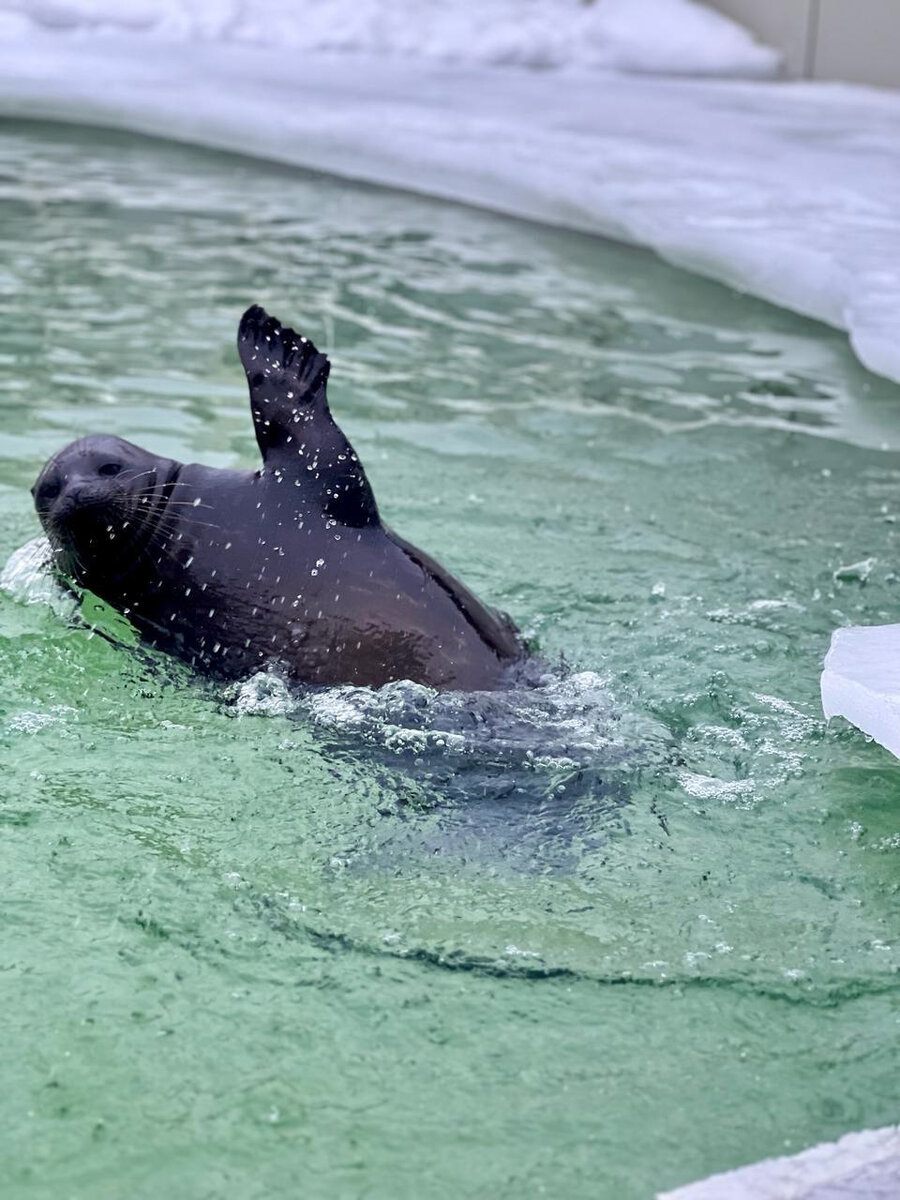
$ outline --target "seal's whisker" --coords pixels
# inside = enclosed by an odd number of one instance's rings
[[[148,489],[137,492],[128,492],[123,494],[135,499],[152,498],[165,499],[162,487],[155,489]],[[166,504],[209,509],[214,507],[202,501],[199,502],[175,499],[170,499],[166,500]]]
[[[117,478],[130,482],[147,475],[156,474],[155,468],[151,468],[133,473],[121,472]]]
[[[203,503],[196,503],[192,501],[171,500],[167,501],[167,507],[173,506],[176,507],[180,507],[211,510],[214,506]]]
[[[143,490],[160,493],[179,487],[192,487],[189,484],[176,481],[167,482],[160,481]],[[122,481],[128,483],[132,481],[120,475],[114,478],[118,481]]]
[[[154,529],[164,531],[168,531],[174,534],[180,532],[186,527],[218,529],[222,527],[212,522],[201,521],[181,515],[176,516],[172,514],[168,518],[163,514],[155,521]]]
[[[218,529],[223,528],[216,523],[203,521],[183,516],[179,516],[178,521],[180,527],[189,526],[197,528]]]

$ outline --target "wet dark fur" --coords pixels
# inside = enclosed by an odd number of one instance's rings
[[[237,343],[249,383],[252,415],[264,465],[257,471],[221,470],[159,457],[118,438],[96,435],[72,443],[48,461],[32,490],[38,514],[55,551],[59,573],[124,613],[147,641],[210,673],[234,679],[276,660],[295,681],[320,684],[353,683],[374,686],[405,677],[437,688],[493,689],[502,685],[510,669],[524,658],[523,644],[509,618],[485,605],[435,561],[382,524],[363,467],[329,411],[325,393],[330,362],[309,342],[253,306],[241,320]]]

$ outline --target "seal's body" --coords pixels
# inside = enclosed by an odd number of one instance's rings
[[[92,436],[71,444],[47,462],[33,489],[37,511],[53,547],[60,572],[125,614],[146,640],[202,669],[224,677],[242,677],[274,660],[300,683],[373,685],[405,677],[436,688],[487,689],[501,686],[508,669],[524,657],[523,645],[509,618],[483,605],[469,590],[432,559],[383,526],[363,468],[330,413],[325,396],[329,361],[309,342],[253,306],[241,320],[237,342],[250,387],[251,408],[264,466],[257,472],[222,470],[160,458],[116,437]]]

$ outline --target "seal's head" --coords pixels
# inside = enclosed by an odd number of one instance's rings
[[[159,529],[181,465],[173,460],[159,457],[115,436],[95,435],[75,441],[54,455],[44,466],[32,489],[37,514],[54,550],[58,569],[81,586],[92,588],[96,576],[107,577],[125,572]]]

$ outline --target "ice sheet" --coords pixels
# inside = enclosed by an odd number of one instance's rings
[[[836,1143],[824,1143],[796,1155],[771,1159],[731,1172],[724,1173],[659,1196],[657,1200],[895,1200],[900,1194],[900,1127],[890,1127],[847,1134]]]
[[[900,94],[832,84],[782,84],[664,79],[570,69],[557,72],[318,53],[208,40],[169,42],[157,31],[108,35],[81,24],[76,33],[35,33],[27,21],[28,34],[0,41],[0,113],[106,124],[266,157],[368,181],[398,186],[649,246],[671,261],[848,331],[857,354],[871,369],[900,381],[900,206]],[[61,0],[40,0],[41,11],[69,9]],[[108,0],[80,0],[99,9]]]
[[[833,633],[821,678],[821,698],[825,717],[842,716],[895,755],[900,758],[900,624],[880,626],[840,628]]]

